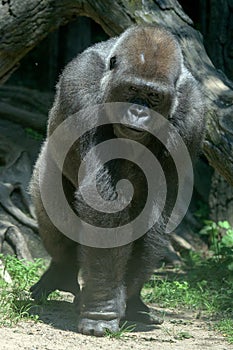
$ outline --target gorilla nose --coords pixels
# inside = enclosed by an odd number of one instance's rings
[[[148,117],[148,105],[146,101],[141,99],[134,99],[129,102],[133,104],[129,107],[129,112],[133,115],[138,118]]]

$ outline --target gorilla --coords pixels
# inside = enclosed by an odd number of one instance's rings
[[[137,25],[128,29],[119,36],[94,45],[80,54],[66,66],[57,84],[55,100],[49,114],[47,136],[35,166],[30,186],[30,190],[36,211],[40,235],[44,245],[51,257],[50,266],[37,283],[31,287],[32,297],[37,300],[47,296],[53,291],[57,289],[74,293],[78,318],[77,331],[88,335],[103,336],[106,329],[116,332],[119,328],[119,322],[123,319],[145,322],[153,322],[149,309],[141,300],[140,293],[144,283],[148,280],[162,257],[169,238],[165,228],[175,204],[179,185],[179,180],[173,158],[169,151],[176,147],[177,133],[182,138],[193,162],[200,151],[205,129],[203,102],[199,85],[184,64],[181,49],[175,37],[165,29],[157,26]],[[146,176],[138,165],[128,159],[118,158],[106,161],[95,177],[97,191],[105,201],[110,202],[118,198],[126,207],[115,213],[99,211],[84,202],[83,189],[92,196],[92,171],[87,167],[81,183],[77,175],[83,159],[92,148],[109,139],[118,140],[129,140],[139,143],[152,152],[162,167],[166,181],[167,191],[163,211],[156,223],[140,236],[125,244],[102,247],[87,245],[70,237],[60,230],[51,218],[42,199],[41,186],[54,197],[54,210],[69,227],[69,220],[64,213],[63,203],[59,201],[54,173],[49,165],[48,157],[54,168],[61,171],[63,189],[69,206],[76,215],[99,229],[122,226],[136,218],[143,209],[148,196],[148,188]],[[125,103],[130,106],[125,115],[139,122],[134,124],[125,122],[111,122],[111,108],[106,107],[105,113],[109,116],[109,124],[98,126],[95,119],[99,118],[97,113],[88,113],[94,105],[104,105],[111,106],[112,103]],[[163,142],[142,126],[155,115],[149,111],[160,114],[176,131],[167,133],[167,143]],[[93,122],[93,128],[73,142],[61,167],[57,159],[69,137],[69,132],[77,132],[85,121],[90,124]],[[67,130],[49,152],[49,140],[53,134],[71,115],[77,115],[75,127],[68,124]],[[134,192],[130,205],[123,192],[117,194],[117,184],[123,177],[133,183]],[[100,161],[95,153],[91,162],[94,167]],[[147,218],[148,222],[156,213],[152,209]],[[152,193],[155,198],[159,193]],[[143,160],[149,162],[145,155]],[[80,230],[81,226],[73,229]],[[154,177],[156,182],[156,171]]]

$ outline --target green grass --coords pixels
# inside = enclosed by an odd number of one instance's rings
[[[127,320],[126,322],[123,323],[120,328],[119,331],[113,332],[107,329],[106,328],[105,335],[106,337],[118,339],[127,338],[127,334],[133,331],[135,331],[134,330],[136,326],[135,324],[128,324]]]
[[[12,256],[6,256],[0,255],[1,260],[4,262],[5,267],[10,275],[12,279],[12,283],[9,284],[0,278],[0,326],[11,326],[15,324],[19,321],[23,319],[25,320],[30,319],[35,321],[39,319],[37,315],[31,315],[29,311],[31,306],[34,304],[30,297],[29,289],[31,285],[37,281],[42,272],[45,268],[45,263],[41,259],[37,259],[35,262],[31,262],[21,261],[16,258]]]
[[[228,341],[231,343],[233,343],[233,319],[231,318],[226,318],[221,320],[216,323],[215,329],[222,332],[223,335],[227,337]]]
[[[225,265],[216,261],[214,257],[205,260],[196,254],[192,253],[186,259],[186,263],[185,267],[182,271],[177,269],[172,271],[168,274],[162,269],[146,284],[142,292],[142,296],[145,302],[156,303],[162,307],[190,309],[204,314],[213,320],[218,320],[218,322],[214,322],[215,328],[221,331],[227,338],[231,342],[233,342],[233,274],[227,269]]]
[[[216,320],[214,327],[225,335],[230,342],[233,343],[233,229],[227,221],[220,221],[216,223],[210,220],[203,220],[204,225],[199,234],[205,237],[209,244],[209,251],[207,256],[203,257],[199,254],[192,252],[184,258],[184,267],[182,271],[174,270],[168,274],[162,270],[145,285],[142,295],[146,302],[157,303],[163,307],[186,308],[204,313],[212,319]]]

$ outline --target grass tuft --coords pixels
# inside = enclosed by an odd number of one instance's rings
[[[105,334],[106,337],[118,339],[127,338],[127,334],[134,331],[134,330],[136,326],[135,324],[132,325],[125,321],[120,328],[119,331],[115,332],[109,331],[111,330],[106,329]]]
[[[42,272],[45,268],[45,264],[43,260],[38,259],[34,262],[30,262],[22,260],[18,260],[15,256],[6,256],[0,255],[0,257],[3,262],[6,269],[10,275],[12,279],[12,283],[7,283],[2,279],[0,277],[0,326],[10,326],[14,325],[23,319],[26,320],[32,320],[37,321],[39,316],[30,314],[30,309],[33,304],[33,302],[30,297],[29,289],[32,284],[36,282]]]

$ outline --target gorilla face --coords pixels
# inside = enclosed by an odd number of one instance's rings
[[[154,121],[150,119],[156,116],[151,114],[150,110],[154,110],[168,119],[172,107],[175,101],[175,96],[174,87],[163,84],[162,82],[150,83],[142,79],[136,78],[130,83],[122,78],[121,82],[118,86],[118,84],[108,91],[106,98],[106,102],[127,102],[126,106],[127,106],[123,114],[123,118],[122,122],[127,123],[127,122],[132,126],[128,127],[124,124],[119,124],[114,127],[114,132],[116,136],[121,137],[130,138],[136,141],[139,141],[147,144],[149,135],[145,130],[144,132],[146,126],[152,123],[156,125]],[[136,85],[136,81],[138,80]]]
[[[135,140],[139,140],[143,141],[146,136],[142,129],[148,123],[151,116],[149,108],[168,118],[176,99],[176,83],[180,75],[182,62],[181,57],[181,52],[174,39],[168,33],[166,38],[162,41],[151,31],[146,34],[141,28],[134,32],[133,41],[130,32],[117,43],[114,47],[108,58],[104,75],[101,82],[101,86],[104,91],[104,102],[126,102],[132,104],[124,114],[124,121],[128,120],[130,124],[133,124],[133,128],[122,125],[115,127],[115,134],[119,137],[129,137]]]

